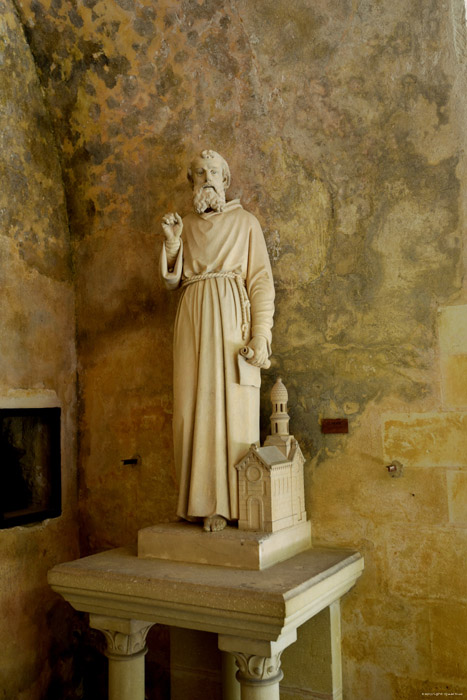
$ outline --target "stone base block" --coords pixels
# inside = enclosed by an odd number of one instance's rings
[[[311,525],[309,520],[274,533],[251,532],[229,527],[220,532],[205,532],[201,526],[184,522],[154,525],[140,530],[138,534],[138,557],[146,559],[151,558],[182,562],[215,565],[247,570],[261,570],[285,560],[311,547]]]

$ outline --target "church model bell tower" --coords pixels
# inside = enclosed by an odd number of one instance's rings
[[[264,446],[273,445],[279,448],[286,458],[289,456],[292,443],[292,436],[289,435],[289,423],[290,419],[287,411],[288,393],[286,388],[282,382],[281,378],[278,378],[271,392],[272,413],[270,418],[271,422],[271,433],[266,439]]]

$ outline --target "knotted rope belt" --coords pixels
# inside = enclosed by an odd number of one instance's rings
[[[217,278],[227,278],[232,279],[235,281],[239,295],[241,305],[242,323],[241,328],[243,340],[247,340],[251,317],[250,300],[249,300],[243,277],[238,273],[227,271],[221,271],[219,272],[208,272],[192,276],[186,279],[182,283],[182,288],[197,282]]]

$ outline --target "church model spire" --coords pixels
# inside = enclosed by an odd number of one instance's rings
[[[271,392],[272,413],[271,418],[271,435],[278,435],[289,436],[289,417],[287,410],[288,393],[286,388],[282,382],[281,378],[278,378]]]
[[[271,394],[272,411],[271,418],[271,434],[266,438],[265,445],[273,445],[279,448],[287,458],[289,455],[293,438],[289,433],[289,416],[287,412],[288,393],[286,388],[282,382],[281,378],[278,378],[272,389]]]

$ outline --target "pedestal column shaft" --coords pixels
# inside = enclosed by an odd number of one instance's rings
[[[259,682],[256,684],[246,683],[239,679],[241,687],[241,700],[280,700],[279,678],[276,683],[266,684]]]
[[[223,700],[241,700],[240,685],[236,678],[236,673],[237,669],[234,656],[228,652],[222,651],[222,696]]]
[[[108,654],[109,700],[145,700],[145,651],[127,657]]]
[[[133,619],[117,618],[92,614],[90,618],[90,626],[103,632],[107,643],[108,673],[109,685],[108,700],[145,700],[145,656],[147,649],[145,641],[147,634],[153,623]]]

